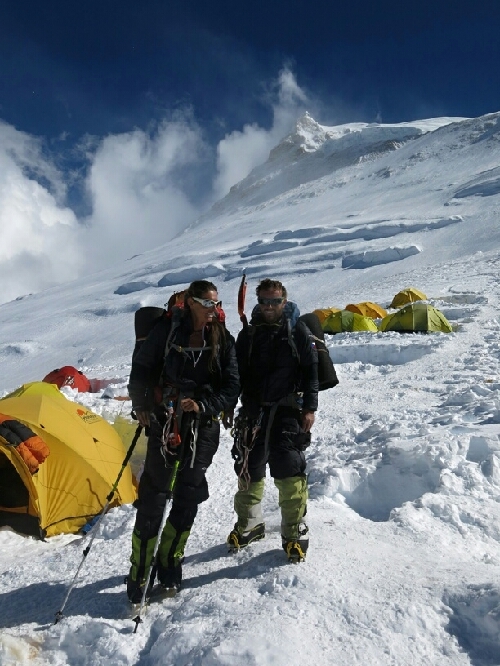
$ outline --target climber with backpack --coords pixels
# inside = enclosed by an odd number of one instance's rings
[[[233,410],[239,394],[239,381],[234,339],[225,327],[216,286],[208,281],[200,280],[192,283],[184,293],[183,301],[161,314],[151,331],[135,348],[128,388],[134,413],[140,425],[146,428],[149,436],[144,468],[139,483],[136,520],[132,536],[131,568],[127,580],[127,595],[132,603],[139,603],[153,586],[156,577],[163,588],[179,590],[181,586],[184,549],[200,504],[209,498],[206,472],[218,448],[220,429],[219,417],[221,413]],[[171,506],[168,514],[167,494],[171,491]]]
[[[305,449],[309,446],[318,403],[318,354],[315,340],[307,326],[298,317],[298,308],[288,301],[286,288],[279,280],[263,279],[256,289],[258,303],[248,324],[240,306],[240,317],[244,325],[237,338],[236,347],[241,386],[241,406],[235,418],[233,427],[234,445],[232,450],[235,471],[238,477],[238,489],[233,500],[237,520],[227,539],[229,550],[236,551],[265,536],[265,526],[261,508],[267,464],[279,493],[282,546],[290,562],[304,561],[308,546],[308,528],[305,521],[308,495],[306,471]],[[230,425],[231,419],[227,414],[225,425]]]

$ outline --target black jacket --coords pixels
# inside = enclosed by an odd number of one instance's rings
[[[292,342],[289,338],[289,321],[284,317],[275,325],[265,324],[259,314],[251,319],[251,325],[240,330],[236,343],[236,348],[242,391],[241,399],[244,406],[250,408],[279,401],[286,396],[295,392],[303,392],[303,410],[316,411],[318,404],[318,357],[316,348],[308,328],[300,320],[291,330]]]
[[[239,392],[239,378],[235,351],[234,338],[226,331],[225,337],[218,349],[213,370],[209,368],[211,336],[210,327],[207,327],[206,343],[208,347],[201,352],[189,352],[189,337],[193,330],[191,317],[188,312],[182,312],[178,324],[171,319],[162,319],[153,329],[137,352],[133,360],[128,388],[134,410],[151,410],[154,406],[154,391],[160,380],[162,389],[167,386],[177,388],[186,396],[191,397],[199,403],[206,414],[217,416],[220,412],[232,410],[236,404]],[[165,347],[172,324],[174,332],[170,341],[171,345],[164,364]]]

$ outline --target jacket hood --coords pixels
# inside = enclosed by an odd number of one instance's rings
[[[285,318],[290,320],[292,329],[296,324],[300,315],[300,311],[296,303],[292,301],[287,301],[284,308],[283,313]],[[254,306],[252,311],[250,323],[253,325],[261,325],[265,323],[262,317],[259,305],[258,304]],[[278,325],[282,323],[282,318],[275,324]]]

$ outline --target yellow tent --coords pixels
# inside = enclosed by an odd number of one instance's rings
[[[346,305],[345,309],[363,316],[372,318],[373,319],[382,318],[387,315],[387,311],[383,308],[377,304],[372,302],[362,302],[357,304],[350,304]]]
[[[452,332],[452,326],[441,311],[426,303],[422,302],[409,303],[398,311],[385,317],[380,324],[380,331],[419,332]]]
[[[391,308],[398,308],[410,303],[414,302],[427,300],[427,297],[424,293],[413,287],[408,287],[395,295],[390,305]]]
[[[346,331],[352,332],[367,331],[377,332],[378,329],[373,319],[352,312],[347,310],[343,310],[332,314],[321,323],[322,328],[325,333],[338,333]]]
[[[147,449],[147,438],[143,429],[131,456],[130,461],[130,465],[133,477],[134,484],[137,485],[136,479],[140,476],[145,458]],[[138,425],[137,421],[132,421],[118,414],[112,424],[114,428],[124,442],[131,442],[135,434]]]
[[[313,311],[315,315],[316,315],[320,322],[322,324],[325,319],[332,314],[341,311],[341,309],[339,308],[331,307],[333,308],[317,309]]]
[[[0,525],[9,525],[21,532],[43,537],[76,532],[104,508],[109,494],[119,474],[126,452],[122,441],[113,427],[102,418],[85,407],[66,399],[54,385],[40,382],[25,385],[0,401],[0,413],[11,418],[10,423],[23,424],[44,441],[50,452],[33,475],[19,452],[22,446],[15,446],[0,434]],[[133,502],[136,497],[130,466],[126,467],[115,492],[112,506]]]

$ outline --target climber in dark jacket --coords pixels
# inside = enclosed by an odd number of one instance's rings
[[[309,445],[318,403],[318,357],[314,341],[309,330],[303,322],[291,320],[287,313],[286,289],[280,281],[265,279],[257,287],[258,306],[254,312],[249,326],[243,328],[237,338],[236,347],[241,386],[241,407],[234,423],[235,443],[233,453],[238,481],[238,490],[233,501],[238,519],[227,540],[231,549],[238,549],[265,535],[265,528],[261,508],[267,463],[278,490],[282,517],[281,530],[283,548],[291,561],[303,561],[308,547],[308,529],[304,520],[308,496],[304,450]]]
[[[129,383],[129,391],[134,411],[140,424],[148,429],[149,434],[146,458],[139,484],[136,521],[132,537],[131,569],[127,581],[127,594],[132,602],[141,601],[148,572],[152,566],[151,586],[156,575],[160,584],[167,588],[180,588],[182,579],[182,562],[186,543],[200,504],[209,497],[206,473],[218,448],[220,430],[219,415],[234,408],[240,391],[234,340],[221,322],[217,288],[210,282],[202,280],[192,283],[186,291],[183,308],[174,308],[172,316],[160,320],[134,355]],[[182,451],[174,489],[171,509],[160,539],[155,563],[151,561],[167,498],[167,493],[174,463],[179,456]]]

